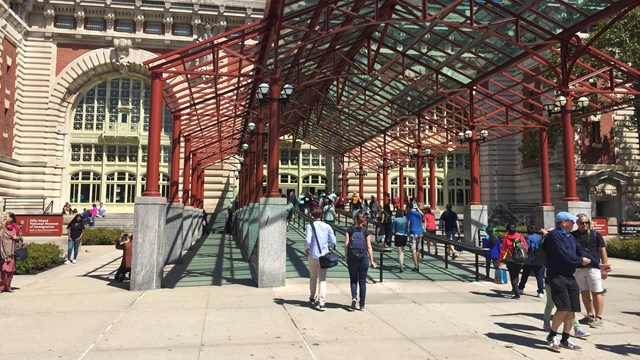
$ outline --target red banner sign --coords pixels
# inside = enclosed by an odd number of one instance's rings
[[[605,236],[608,235],[608,222],[606,218],[592,218],[591,228],[594,230],[598,231],[601,235]]]
[[[16,215],[16,220],[22,230],[22,234],[25,236],[61,236],[63,231],[63,215]]]

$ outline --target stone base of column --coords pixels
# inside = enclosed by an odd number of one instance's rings
[[[254,279],[257,283],[258,287],[276,287],[285,286],[286,278],[286,218],[287,198],[261,198],[259,206],[258,235],[257,243],[254,250],[251,255],[251,262],[252,272]]]
[[[481,242],[477,231],[488,224],[488,207],[485,205],[465,205],[464,210],[463,230],[464,232],[464,242],[470,245],[479,246]]]
[[[183,214],[182,239],[182,250],[185,251],[190,249],[192,241],[191,235],[193,226],[193,221],[192,221],[194,210],[193,206],[184,206],[183,210]]]
[[[259,233],[259,225],[260,203],[250,203],[245,207],[246,211],[246,216],[245,218],[247,222],[246,241],[247,250],[248,258],[251,258],[254,251],[256,251],[256,244],[258,243]]]
[[[166,226],[165,251],[166,259],[165,263],[169,264],[182,263],[183,236],[183,219],[184,205],[179,202],[173,203],[167,203],[166,214]]]
[[[555,228],[554,218],[555,218],[555,206],[536,206],[534,210],[534,224],[538,229],[542,228],[551,229]]]
[[[566,211],[570,213],[575,216],[581,213],[587,214],[589,218],[591,218],[592,210],[592,206],[591,202],[577,201],[575,202],[562,202],[558,204],[557,209],[559,211]]]
[[[165,229],[166,219],[166,208],[167,200],[163,197],[137,197],[135,202],[134,213],[134,236],[132,254],[131,282],[130,289],[134,291],[141,291],[152,290],[161,288],[161,282],[163,275],[163,271],[165,260],[164,251],[166,235]]]

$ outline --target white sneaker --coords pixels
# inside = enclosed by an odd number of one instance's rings
[[[65,264],[70,264],[70,261],[69,260],[65,260],[64,264],[67,265]]]
[[[76,264],[76,260],[75,259],[71,261],[73,262],[71,263]]]

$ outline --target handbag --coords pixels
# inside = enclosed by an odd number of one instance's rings
[[[462,247],[458,245],[454,245],[454,249],[458,252],[462,252],[463,250],[463,248]],[[456,239],[455,239],[457,243],[462,243],[462,237],[458,232]]]
[[[505,284],[508,282],[507,271],[508,270],[503,269],[499,269],[497,272],[496,270],[494,282],[497,284]]]
[[[28,258],[28,250],[26,246],[17,249],[14,254],[14,259],[17,260],[24,260]]]
[[[324,269],[335,267],[338,263],[338,255],[330,251],[329,252],[325,254],[320,256],[319,259],[320,267]],[[321,249],[314,224],[311,222],[312,231],[313,231],[319,251]]]

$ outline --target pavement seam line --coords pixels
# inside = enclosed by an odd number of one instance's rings
[[[313,360],[317,360],[317,358],[314,353],[299,327],[288,310],[284,303],[280,306],[282,306],[290,320],[294,326],[298,333],[302,341],[309,352]]]
[[[82,360],[91,350],[113,327],[127,312],[130,308],[138,302],[145,295],[145,291],[137,297],[120,313],[118,317],[111,322],[107,327],[91,344],[79,358],[79,360]]]
[[[209,309],[209,305],[211,298],[212,294],[212,287],[209,287],[209,291],[207,301],[205,306],[203,319],[202,323],[201,334],[200,342],[198,348],[198,354],[197,359],[199,360],[201,355],[203,346],[204,338],[204,333],[206,325],[207,317]]]

